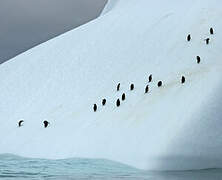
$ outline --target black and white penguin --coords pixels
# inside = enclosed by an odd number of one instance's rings
[[[120,105],[120,101],[121,100],[117,99],[116,104],[117,107],[121,106]]]
[[[95,103],[93,107],[94,112],[98,111],[97,110],[97,105]]]
[[[197,56],[196,58],[197,60],[198,65],[199,64],[201,60],[200,56]]]
[[[102,102],[103,107],[106,103],[106,99],[103,99]]]
[[[149,89],[149,88],[148,84],[145,88],[145,93],[148,93]]]
[[[187,41],[190,41],[191,40],[191,36],[190,33],[187,37]]]
[[[43,123],[44,123],[44,128],[47,128],[49,124],[49,122],[45,120]]]
[[[182,84],[186,83],[185,82],[185,78],[186,77],[182,76],[181,81]]]
[[[24,120],[20,120],[18,123],[19,128],[20,127],[24,125],[23,124]]]
[[[157,85],[159,86],[157,87],[161,87],[162,85],[162,81],[159,81]]]
[[[117,91],[121,90],[120,89],[120,83],[118,83],[117,87]]]
[[[126,97],[124,92],[122,95],[122,101],[124,101]]]
[[[210,29],[210,34],[214,34],[214,31],[212,27]]]
[[[152,75],[153,74],[149,75],[149,82],[153,81],[152,80]]]
[[[209,45],[210,38],[206,38],[205,40],[207,45],[208,43]]]
[[[134,90],[134,84],[132,84],[131,83],[130,88],[131,91]]]

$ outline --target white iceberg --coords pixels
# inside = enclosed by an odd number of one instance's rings
[[[221,127],[222,107],[221,82],[222,74],[221,46],[222,33],[221,8],[222,2],[218,0],[177,1],[145,0],[121,0],[107,13],[93,21],[38,46],[14,58],[0,66],[0,114],[1,118],[0,133],[0,153],[10,153],[23,156],[54,159],[71,157],[102,158],[120,162],[142,169],[160,170],[181,169],[179,170],[222,167],[222,132]],[[122,93],[126,93],[126,100],[117,108],[115,104],[117,99],[121,97]],[[148,82],[148,77],[152,73],[153,79],[149,86],[150,92],[144,95],[144,89]],[[51,123],[47,129],[43,127],[44,119]],[[20,119],[24,119],[24,125],[19,128],[17,123]],[[130,83],[134,83],[136,88],[132,91],[128,90]],[[214,27],[215,34],[210,36],[209,27]],[[156,84],[160,79],[164,85],[159,89]],[[186,80],[185,84],[180,84],[181,76],[185,76]],[[101,102],[103,98],[107,98],[107,103],[103,108]],[[98,105],[98,112],[93,112],[93,103]],[[197,55],[201,57],[201,63],[197,65],[196,60]],[[189,33],[192,37],[191,41],[187,43],[186,38]],[[116,87],[119,82],[121,83],[120,91],[116,92]],[[204,39],[210,37],[210,44],[206,45]]]

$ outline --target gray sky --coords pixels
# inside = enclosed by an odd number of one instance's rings
[[[25,51],[34,46],[60,34],[70,30],[95,18],[99,15],[106,4],[107,0],[1,0],[0,3],[0,63],[4,62],[20,53]]]

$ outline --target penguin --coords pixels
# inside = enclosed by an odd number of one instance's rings
[[[125,98],[125,93],[123,93],[122,96],[122,101],[124,101],[126,97]]]
[[[117,99],[116,104],[117,107],[121,106],[120,105],[120,101],[121,100]]]
[[[102,102],[103,107],[106,103],[106,99],[103,99]]]
[[[152,80],[152,75],[153,74],[149,75],[149,82],[153,81]]]
[[[162,81],[159,81],[157,85],[159,86],[157,87],[161,87],[162,85]]]
[[[214,31],[212,27],[210,29],[210,34],[214,34]]]
[[[131,91],[134,90],[134,84],[132,84],[131,83],[130,88]]]
[[[18,123],[18,125],[20,128],[23,124],[24,120],[20,120]]]
[[[210,44],[209,43],[210,38],[206,38],[206,40],[205,38],[206,44]]]
[[[186,77],[182,76],[181,81],[182,84],[186,83],[185,82],[185,78]]]
[[[117,87],[117,91],[121,90],[120,89],[120,83],[118,83]]]
[[[190,33],[187,37],[187,41],[190,41],[191,40],[191,36]]]
[[[198,65],[199,64],[201,59],[200,60],[200,56],[197,56],[196,58],[197,60]]]
[[[49,122],[45,120],[43,123],[44,123],[44,128],[47,128],[49,124]]]
[[[145,88],[145,94],[148,93],[149,89],[149,88],[148,84]]]
[[[97,105],[95,103],[93,107],[94,111],[95,113],[97,110]]]

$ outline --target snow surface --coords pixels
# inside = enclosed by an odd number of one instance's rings
[[[110,12],[89,23],[40,45],[14,58],[0,66],[0,84],[1,88],[0,103],[1,124],[0,129],[0,153],[11,153],[22,156],[54,159],[74,157],[102,158],[120,162],[142,169],[163,170],[194,169],[222,167],[222,134],[221,125],[222,107],[221,82],[222,70],[221,51],[222,13],[220,0],[193,0],[181,1],[121,0]],[[144,94],[144,88],[148,81],[149,74],[153,74],[153,80],[150,84],[150,90],[149,94]],[[126,95],[126,101],[122,102],[119,108],[115,107],[115,103],[124,91]],[[43,128],[43,120],[48,120],[51,125],[47,128]],[[18,128],[17,123],[20,119],[24,119],[24,126]],[[102,98],[107,98],[107,105],[102,108],[101,103]],[[209,35],[209,27],[215,28],[215,35]],[[93,103],[98,103],[98,112],[93,112]],[[129,91],[130,82],[135,84],[135,91]],[[181,84],[180,79],[183,74],[186,78],[186,84]],[[156,85],[159,80],[163,80],[163,87],[159,88]],[[190,33],[193,39],[188,43],[185,38]],[[205,37],[210,37],[210,44],[206,45],[204,41]],[[201,63],[197,64],[195,59],[198,54],[201,58]],[[121,83],[120,91],[116,92],[116,84]]]

